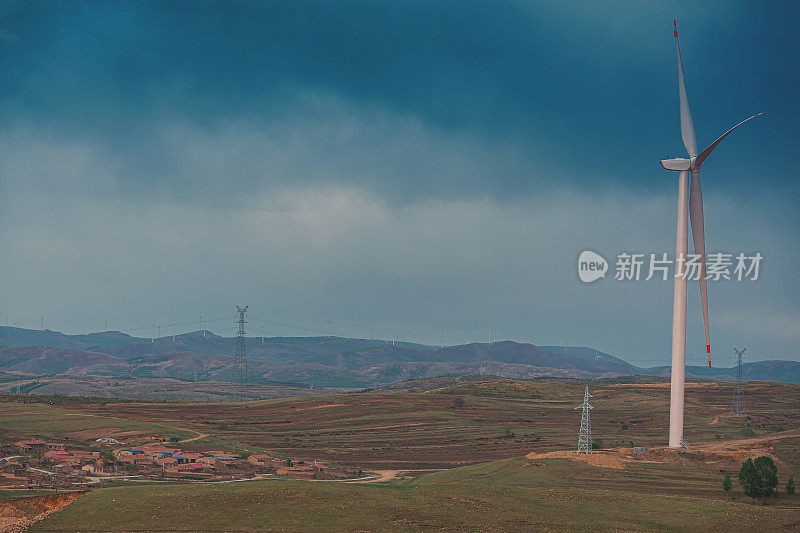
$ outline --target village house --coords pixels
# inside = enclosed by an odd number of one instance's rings
[[[170,456],[160,456],[162,457],[157,457],[153,459],[154,463],[159,465],[168,466],[178,464],[178,460],[174,457]]]
[[[116,457],[121,460],[124,460],[125,457],[130,457],[144,454],[143,450],[139,449],[121,449],[123,450],[118,450],[114,452]]]
[[[163,459],[168,457],[172,457],[172,453],[165,451],[155,451],[147,453],[147,457],[151,459],[154,462],[159,463]]]
[[[72,454],[75,460],[79,462],[88,461],[95,461],[99,459],[101,454],[98,452],[74,451],[73,450]]]
[[[231,456],[205,456],[198,458],[196,462],[212,466],[234,466],[242,463],[239,458]]]
[[[141,454],[138,455],[123,455],[118,457],[117,459],[119,462],[137,465],[148,464],[152,464],[153,460]]]
[[[270,462],[278,462],[278,459],[268,455],[264,454],[254,454],[249,456],[248,456],[247,460],[250,464],[258,466],[268,466]]]
[[[105,471],[101,465],[93,464],[87,464],[82,467],[81,470],[88,473],[98,475],[105,475]]]
[[[208,465],[205,465],[201,463],[187,463],[183,464],[179,464],[175,465],[165,470],[168,472],[202,472],[211,469]]]
[[[143,452],[149,455],[157,453],[165,453],[172,454],[181,450],[166,447],[160,444],[149,444],[142,447]]]
[[[63,450],[54,450],[48,451],[43,454],[43,457],[55,461],[62,462],[73,461],[75,456]]]

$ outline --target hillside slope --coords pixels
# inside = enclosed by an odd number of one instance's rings
[[[607,378],[641,374],[669,376],[669,367],[639,368],[609,354],[587,347],[544,347],[509,341],[465,344],[441,348],[405,343],[392,344],[385,341],[334,337],[256,337],[247,339],[248,364],[247,379],[253,381],[267,380],[296,383],[306,386],[359,388],[389,385],[411,379],[422,379],[448,375],[478,374],[518,379],[542,377]],[[0,327],[0,368],[51,375],[70,373],[123,377],[169,378],[210,381],[227,381],[232,379],[232,365],[236,339],[198,331],[154,339],[135,338],[116,331],[83,335],[67,335],[49,330],[39,331]],[[800,363],[789,361],[762,361],[745,364],[743,378],[751,380],[775,380],[800,383]],[[734,380],[735,372],[728,368],[687,367],[688,377]]]

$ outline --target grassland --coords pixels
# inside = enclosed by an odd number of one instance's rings
[[[565,459],[533,462],[522,459],[510,459],[425,475],[414,480],[377,485],[277,481],[206,485],[159,485],[118,487],[94,491],[33,527],[31,531],[301,531],[407,531],[442,529],[453,531],[483,530],[620,530],[643,531],[674,530],[702,531],[714,529],[779,531],[800,527],[800,517],[795,508],[800,499],[783,497],[767,506],[753,505],[743,500],[727,501],[718,486],[720,480],[671,466],[652,466],[635,473],[588,467]]]
[[[470,384],[421,393],[366,393],[270,400],[243,404],[186,404],[132,403],[100,405],[49,406],[62,431],[69,429],[73,415],[66,422],[60,412],[82,413],[111,418],[101,423],[111,426],[127,421],[136,426],[156,425],[178,427],[210,435],[214,444],[228,443],[250,451],[262,450],[286,456],[322,459],[365,469],[444,468],[526,455],[530,452],[573,448],[580,415],[573,409],[583,398],[581,384],[524,381]],[[800,385],[752,382],[745,385],[748,413],[742,418],[730,417],[730,385],[718,383],[687,384],[686,435],[689,442],[725,440],[800,428]],[[668,422],[669,384],[652,384],[610,384],[593,386],[593,433],[608,446],[663,446]]]
[[[686,464],[632,463],[621,469],[603,468],[564,459],[524,459],[529,452],[573,449],[579,414],[573,408],[582,400],[583,386],[566,382],[478,382],[419,393],[363,393],[273,400],[243,404],[77,403],[73,405],[0,404],[0,428],[9,431],[71,435],[75,438],[104,431],[154,431],[209,436],[196,441],[250,452],[262,450],[289,457],[315,458],[363,468],[417,470],[416,476],[373,485],[281,480],[210,484],[127,484],[95,490],[37,524],[31,531],[169,530],[173,531],[376,530],[400,531],[438,529],[459,530],[667,530],[752,529],[776,531],[800,528],[800,499],[783,494],[765,506],[751,504],[734,481],[734,500],[727,500],[720,487],[724,469],[698,460]],[[780,488],[790,472],[800,479],[800,386],[757,382],[746,384],[747,416],[730,417],[730,385],[716,383],[688,384],[686,430],[688,442],[735,443],[744,437],[778,435],[768,446],[780,465]],[[663,445],[667,424],[668,384],[601,384],[593,386],[593,434],[609,446],[634,444],[655,447]],[[424,469],[448,469],[419,475]]]
[[[0,404],[0,430],[20,437],[36,435],[50,438],[63,437],[80,440],[91,440],[107,436],[116,436],[120,438],[127,436],[151,434],[168,434],[183,438],[190,438],[198,435],[194,431],[182,429],[163,423],[115,416],[111,413],[100,415],[69,406],[56,406],[40,403],[19,403],[7,402]]]

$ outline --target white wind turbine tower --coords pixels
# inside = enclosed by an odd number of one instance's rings
[[[695,254],[699,255],[699,281],[709,366],[711,362],[706,276],[705,246],[700,169],[705,160],[724,138],[740,125],[764,113],[757,114],[734,126],[698,154],[695,133],[687,95],[676,21],[673,21],[677,61],[681,133],[689,158],[676,158],[659,161],[664,169],[679,172],[679,187],[676,248],[676,266],[674,291],[671,382],[669,448],[679,448],[685,445],[683,434],[687,290],[686,261],[688,251],[687,210],[691,218]],[[688,181],[691,174],[691,187]]]

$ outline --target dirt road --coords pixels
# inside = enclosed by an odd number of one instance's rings
[[[575,450],[567,450],[538,453],[533,452],[527,455],[527,459],[566,458],[600,467],[619,469],[625,468],[628,463],[643,462],[686,464],[715,464],[732,466],[739,464],[747,458],[760,455],[772,456],[780,465],[780,460],[773,455],[772,450],[774,443],[784,439],[800,436],[800,429],[765,436],[723,441],[711,441],[692,444],[690,449],[682,450],[670,450],[660,447],[644,452],[636,452],[631,448],[615,448],[596,450],[591,454],[577,454]]]
[[[347,483],[356,483],[360,484],[371,483],[386,482],[396,478],[399,473],[404,472],[403,470],[375,470],[374,472],[379,476],[368,479],[354,481],[350,481]]]

